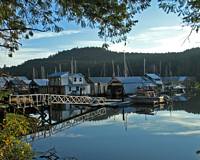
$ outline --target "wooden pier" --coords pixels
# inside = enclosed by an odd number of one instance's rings
[[[29,94],[25,95],[10,95],[9,100],[9,104],[15,106],[19,107],[23,107],[30,106],[28,107],[35,106],[41,106],[55,104],[67,104],[80,105],[99,106],[104,106],[106,98],[102,97],[98,97],[82,96],[61,95],[52,94]]]

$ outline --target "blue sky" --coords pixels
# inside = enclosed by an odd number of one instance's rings
[[[135,17],[140,21],[132,30],[127,36],[128,37],[126,46],[124,46],[124,43],[114,44],[111,43],[109,49],[115,51],[140,52],[146,52],[150,53],[155,52],[161,53],[170,52],[179,52],[187,49],[196,47],[200,47],[200,34],[194,33],[187,39],[186,39],[190,32],[190,27],[182,27],[181,19],[174,14],[166,14],[161,10],[154,4],[152,4],[152,7],[150,7],[140,14]],[[5,64],[8,66],[18,65],[29,59],[42,58],[47,57],[58,52],[59,51],[71,49],[75,47],[89,47],[95,46],[102,47],[103,41],[98,36],[98,29],[82,28],[72,23],[65,25],[67,29],[62,32],[58,33],[47,32],[49,33],[35,33],[34,37],[28,40],[22,40],[23,46],[14,55],[12,59],[7,56],[8,52],[1,48],[0,51],[0,68]]]

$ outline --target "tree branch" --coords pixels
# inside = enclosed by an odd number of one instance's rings
[[[0,29],[1,32],[8,31],[21,30],[29,30],[42,32],[46,32],[46,30],[37,29],[35,28],[30,28],[26,27],[24,28],[12,28]]]

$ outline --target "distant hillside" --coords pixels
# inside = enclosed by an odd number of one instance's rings
[[[106,50],[102,48],[74,48],[74,49],[63,51],[56,54],[47,58],[30,60],[16,67],[5,68],[5,72],[6,71],[13,75],[25,75],[32,79],[33,67],[36,71],[36,77],[41,78],[41,66],[43,66],[45,71],[45,76],[49,73],[55,72],[56,69],[58,72],[60,67],[62,71],[71,71],[71,63],[72,59],[76,61],[77,71],[82,73],[86,75],[90,74],[92,76],[112,76],[112,59],[115,67],[116,76],[118,73],[123,76],[123,60],[124,54],[110,51]],[[126,59],[129,71],[129,75],[143,75],[143,63],[145,57],[146,63],[146,72],[150,72],[161,73],[162,76],[176,75],[180,75],[195,76],[200,80],[200,62],[199,64],[200,56],[200,48],[195,48],[179,53],[152,54],[148,53],[126,53]]]

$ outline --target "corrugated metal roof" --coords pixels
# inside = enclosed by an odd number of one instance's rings
[[[26,85],[24,81],[17,79],[13,79],[8,82],[9,83],[10,83],[14,85]]]
[[[31,82],[31,80],[23,80],[28,86]]]
[[[146,80],[142,78],[144,77],[137,76],[133,76],[131,77],[116,77],[116,80],[117,78],[120,82],[121,80],[121,83],[144,83],[145,81]]]
[[[48,86],[48,84],[49,80],[47,79],[33,79],[33,82],[37,84],[39,86]]]
[[[89,79],[94,83],[103,83],[108,84],[112,79],[112,77],[90,77]]]
[[[8,82],[15,79],[16,78],[10,77],[4,77],[7,82]]]
[[[48,77],[60,77],[64,76],[69,75],[69,72],[58,72],[50,74],[49,75]]]
[[[70,73],[69,72],[69,76],[73,76],[71,77],[75,76],[79,76],[83,77],[85,76],[81,73],[72,73],[74,74]]]
[[[145,75],[153,79],[160,79],[160,77],[156,74],[152,73],[149,73],[145,74]]]
[[[184,76],[180,76],[179,79],[179,81],[183,81],[187,80],[188,77]]]
[[[181,81],[179,82],[187,80],[189,77],[185,76],[174,76],[170,77],[162,77],[162,80],[165,81]]]

